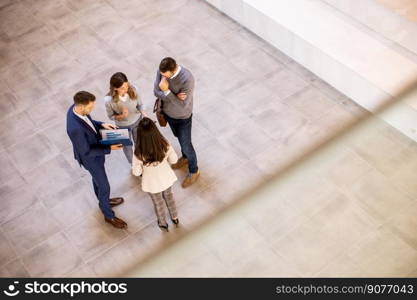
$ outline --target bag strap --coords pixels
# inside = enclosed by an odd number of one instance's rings
[[[153,110],[154,114],[156,112],[161,112],[162,110],[162,103],[161,99],[157,98],[155,101],[154,107]]]

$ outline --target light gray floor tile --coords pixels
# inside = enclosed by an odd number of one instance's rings
[[[129,236],[113,247],[108,250],[99,257],[89,262],[88,266],[92,269],[97,276],[103,277],[107,277],[112,276],[115,274],[120,274],[119,276],[131,268],[131,262],[137,260],[142,256],[145,251],[144,246],[140,244],[139,240],[135,239],[134,236]]]
[[[342,256],[337,257],[332,261],[327,264],[324,268],[317,273],[317,277],[331,277],[335,278],[346,277],[363,277],[363,271],[360,266],[354,263],[351,258],[350,258],[345,254],[340,255]]]
[[[8,82],[9,87],[14,91],[18,99],[26,104],[28,108],[36,104],[36,100],[47,96],[50,91],[50,87],[45,80],[38,76],[37,77],[24,79],[25,81],[12,82]],[[24,86],[24,88],[21,87]]]
[[[415,233],[416,223],[415,213],[417,208],[417,206],[415,202],[408,206],[401,205],[401,209],[398,209],[399,211],[389,222],[384,225],[388,227],[393,233],[415,249],[417,249],[417,237]]]
[[[117,216],[123,219],[128,225],[127,231],[130,233],[134,233],[142,229],[151,223],[156,224],[156,216],[152,202],[152,201],[149,195],[141,190],[140,185],[140,179],[137,179],[137,184],[132,189],[127,192],[120,195],[125,199],[125,203],[115,208],[114,210]]]
[[[43,205],[36,203],[24,213],[9,221],[1,225],[2,230],[11,242],[15,250],[20,256],[41,242],[59,231],[59,227],[57,223],[50,215]]]
[[[30,207],[39,201],[37,197],[32,193],[33,192],[26,187],[19,186],[21,187],[15,189],[4,195],[2,195],[1,199],[0,208],[1,206],[0,215],[0,225],[20,215],[26,211]]]
[[[391,138],[389,134],[388,135],[386,130],[379,132],[379,131],[367,136],[367,142],[365,143],[360,139],[353,145],[353,149],[364,159],[384,175],[389,176],[393,174],[404,166],[410,163],[410,159],[412,156],[417,154],[416,148],[412,149],[408,145],[404,145]]]
[[[148,0],[139,2],[135,0],[130,0],[121,2],[116,0],[107,0],[106,2],[115,9],[117,10],[118,14],[124,19],[129,21],[133,25],[137,26],[145,24],[156,17],[162,14],[158,9],[152,9],[152,3]]]
[[[270,76],[268,76],[265,82],[270,88],[274,89],[277,96],[285,102],[287,97],[292,95],[306,87],[309,84],[299,76],[293,72],[287,69],[281,68],[272,73]]]
[[[328,262],[342,253],[345,247],[340,244],[340,239],[335,239],[336,232],[331,230],[326,230],[326,225],[317,220],[311,219],[310,221],[303,223],[282,238],[274,241],[271,244],[274,250],[281,255],[287,260],[292,262],[296,267],[299,272],[305,276],[311,276],[324,267]],[[326,256],[322,254],[326,252]]]
[[[4,33],[6,33],[9,38],[15,38],[30,31],[35,29],[40,26],[40,22],[36,20],[24,4],[19,2],[13,2],[12,4],[4,7],[1,12],[2,16],[1,28]]]
[[[55,35],[59,37],[63,34],[75,29],[81,25],[81,21],[77,18],[72,9],[67,7],[64,2],[62,8],[56,9],[52,9],[54,12],[51,14],[55,14],[51,17],[45,17],[40,14],[39,15],[39,11],[34,13],[36,18],[40,20],[52,31],[53,31]],[[59,3],[56,0],[55,3]],[[42,11],[42,8],[39,9]]]
[[[73,225],[74,223],[79,222],[99,211],[98,201],[93,191],[92,183],[88,183],[83,180],[80,180],[71,185],[59,192],[54,199],[44,200],[43,202],[50,211],[52,217],[60,224],[61,228],[67,228]]]
[[[228,147],[233,149],[243,157],[250,158],[257,153],[260,149],[264,149],[266,147],[271,144],[270,138],[267,134],[263,132],[262,128],[253,120],[248,118],[238,123],[234,130],[229,133],[227,133],[218,138],[220,142]]]
[[[52,123],[47,127],[43,127],[41,131],[39,132],[46,136],[49,141],[59,150],[57,151],[63,152],[66,150],[71,149],[72,151],[72,145],[66,133],[66,124],[64,124],[60,121],[55,121],[57,122]],[[47,124],[51,121],[48,120],[44,120],[48,123]],[[74,157],[69,157],[72,158]]]
[[[53,87],[58,90],[69,85],[77,83],[81,78],[85,78],[89,75],[83,66],[82,68],[82,61],[77,60],[77,61],[62,62],[58,64],[51,70],[43,74],[43,78],[48,85]]]
[[[51,29],[44,25],[32,30],[31,30],[19,36],[15,39],[19,46],[21,51],[27,56],[34,51],[41,49],[47,46],[55,41],[56,34]]]
[[[4,151],[0,152],[0,164],[2,167],[0,171],[0,179],[1,185],[9,180],[13,177],[19,177],[18,170],[12,160],[8,151]]]
[[[49,201],[55,198],[60,191],[75,183],[79,178],[79,172],[76,172],[61,154],[42,164],[31,172],[26,173],[24,177],[33,193],[38,196],[39,199],[43,201]],[[43,176],[46,169],[49,174],[54,174],[51,183],[51,178]]]
[[[351,194],[359,201],[359,205],[374,219],[381,224],[397,216],[399,212],[399,208],[408,207],[413,203],[413,200],[399,190],[385,177],[376,171],[371,171],[366,174],[357,182],[350,187]]]
[[[251,116],[255,114],[259,111],[270,107],[274,107],[274,109],[279,109],[281,103],[277,103],[277,97],[269,87],[263,82],[256,82],[250,83],[250,82],[244,84],[234,91],[229,93],[224,99],[225,100],[233,105],[237,111],[243,111],[247,116]]]
[[[262,127],[262,128],[278,145],[286,144],[288,139],[298,131],[301,127],[307,123],[307,119],[300,113],[294,109],[282,104],[278,104],[275,108],[267,108],[262,111],[252,118]]]
[[[220,37],[227,35],[231,30],[220,21],[215,18],[207,17],[208,18],[203,18],[201,21],[196,24],[195,25],[195,30],[203,39],[212,41],[217,40],[222,38]],[[210,28],[210,30],[206,29]]]
[[[4,74],[7,84],[13,89],[25,90],[25,88],[22,88],[22,82],[27,83],[33,79],[38,77],[40,72],[39,68],[28,59],[24,59],[15,63],[7,68],[4,69]]]
[[[68,6],[67,1],[63,0],[54,1],[48,0],[41,2],[43,3],[37,2],[31,3],[31,8],[34,16],[38,18],[39,19],[44,20],[49,18],[51,19],[55,19],[61,17],[64,15],[72,12]]]
[[[2,55],[0,58],[0,68],[3,69],[20,62],[24,59],[24,55],[23,54],[19,49],[19,48],[16,43],[10,40],[6,41],[1,41],[0,43],[2,50]]]
[[[0,125],[9,130],[3,131],[0,135],[2,139],[2,145],[3,149],[10,147],[21,141],[25,138],[34,134],[35,133],[34,128],[35,127],[33,122],[29,116],[26,112],[22,112],[10,117],[4,119],[0,121]],[[15,125],[19,123],[19,126]]]
[[[14,278],[12,277],[21,278],[26,278],[30,277],[30,275],[20,259],[16,259],[2,267],[0,267],[0,276],[3,277],[9,277]]]
[[[26,185],[27,183],[21,175],[17,172],[12,175],[6,180],[1,182],[0,189],[0,195],[3,200],[9,194],[14,192],[16,196],[16,192],[18,193],[22,191],[22,187]]]
[[[300,212],[296,205],[291,202],[291,199],[278,195],[263,206],[257,208],[255,204],[251,205],[253,209],[249,209],[244,212],[243,216],[247,221],[258,233],[264,237],[265,241],[277,240],[281,238],[286,234],[291,231],[299,224],[307,222],[308,218]]]
[[[152,255],[157,254],[157,251],[164,247],[168,246],[171,242],[175,239],[176,235],[162,231],[156,224],[152,223],[147,226],[142,230],[141,230],[136,233],[132,236],[138,241],[140,246],[143,251],[138,252],[138,256],[137,260],[138,262],[142,259]]]
[[[363,276],[376,277],[400,277],[410,273],[415,269],[415,262],[417,259],[417,251],[401,239],[394,235],[387,228],[382,228],[377,231],[366,236],[359,242],[352,246],[348,253],[349,257],[358,265],[363,269]]]
[[[89,266],[83,263],[84,264],[82,264],[74,270],[69,273],[66,274],[65,277],[74,278],[93,278],[98,276],[98,275],[94,273],[93,269]]]
[[[54,146],[47,138],[44,134],[36,134],[28,138],[23,142],[18,143],[11,147],[6,150],[9,154],[14,164],[21,174],[25,174],[31,172],[42,164],[54,158],[58,154],[58,150]]]
[[[2,120],[17,113],[22,111],[25,107],[23,109],[20,104],[19,106],[18,100],[17,100],[15,95],[9,90],[7,86],[4,86],[0,95],[1,102],[0,103],[0,108],[3,113],[1,117],[0,116],[0,120]]]
[[[100,220],[94,217],[87,217],[87,218],[67,229],[65,233],[85,261],[88,261],[101,254],[108,249],[127,236],[127,233],[123,230],[113,228],[110,224],[105,223],[103,219]]]
[[[0,233],[0,266],[3,266],[12,260],[16,258],[16,255],[14,251],[7,238],[1,230]]]
[[[398,170],[393,174],[390,177],[391,180],[397,188],[406,193],[415,200],[417,197],[417,185],[415,181],[412,177],[413,171],[416,168],[417,164],[414,160]]]
[[[73,270],[83,263],[76,250],[62,233],[55,234],[34,248],[23,256],[23,262],[32,277],[43,277],[47,276],[56,277],[60,277]],[[43,263],[47,260],[48,264]]]
[[[252,49],[255,46],[251,42],[240,35],[236,34],[236,32],[232,32],[218,40],[213,41],[210,45],[215,49],[227,57],[232,58],[242,55],[246,56],[248,52],[247,51]]]
[[[352,185],[360,179],[358,178],[363,178],[374,169],[371,166],[357,154],[352,151],[347,151],[341,153],[340,157],[333,157],[336,162],[334,165],[330,164],[330,166],[324,169],[323,173],[331,182],[343,189],[349,190]],[[334,168],[336,164],[339,168]]]
[[[178,217],[180,221],[180,228],[183,230],[191,230],[197,225],[207,220],[215,215],[217,207],[215,201],[211,201],[198,196],[194,196],[193,199],[186,199],[182,202],[178,208]],[[169,220],[169,226],[173,228],[172,230],[177,230],[173,224]]]
[[[234,130],[231,124],[239,122],[246,118],[244,113],[238,110],[231,104],[226,102],[222,104],[222,110],[217,106],[210,106],[194,115],[199,119],[199,123],[207,129],[214,135],[219,132],[225,132]],[[226,119],[230,120],[231,123],[222,121]]]
[[[297,93],[290,96],[284,100],[286,104],[297,109],[299,111],[309,120],[313,121],[319,118],[328,112],[336,104],[325,95],[315,88],[310,86],[309,86]]]

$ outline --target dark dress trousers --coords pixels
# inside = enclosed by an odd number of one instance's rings
[[[74,105],[72,105],[67,112],[67,133],[72,143],[74,152],[74,158],[91,174],[94,190],[99,202],[99,207],[106,218],[114,218],[114,213],[109,203],[110,191],[110,187],[105,169],[105,155],[111,152],[109,145],[101,145],[99,142],[101,138],[99,131],[102,127],[101,125],[103,122],[93,120],[88,114],[87,116],[91,121],[95,128],[96,132],[83,120],[74,113]]]

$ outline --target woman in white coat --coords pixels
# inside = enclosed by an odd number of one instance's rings
[[[153,202],[158,221],[158,226],[163,230],[169,231],[165,216],[165,206],[167,207],[172,221],[177,227],[179,223],[176,206],[171,187],[177,179],[176,175],[171,168],[171,164],[176,163],[178,158],[173,148],[162,135],[153,121],[146,117],[139,122],[137,130],[137,141],[135,147],[134,155],[132,161],[132,171],[133,175],[138,176],[142,175],[142,190],[150,195]]]

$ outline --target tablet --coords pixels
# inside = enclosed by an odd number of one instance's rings
[[[129,137],[129,133],[128,129],[117,129],[111,130],[105,129],[101,129],[100,131],[102,139],[100,141],[101,144],[108,145],[120,144],[128,146],[133,145],[133,144]]]

